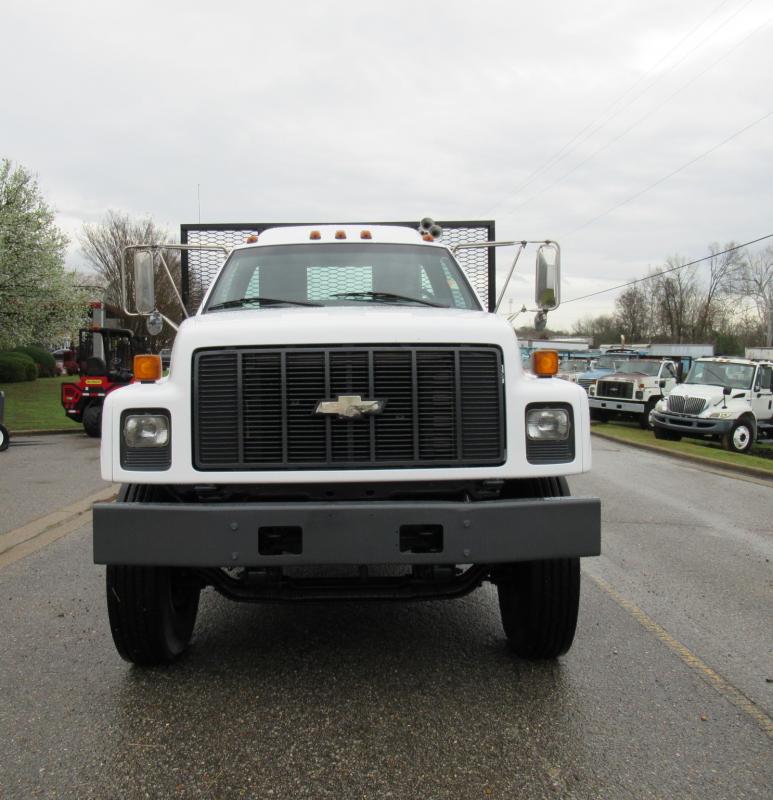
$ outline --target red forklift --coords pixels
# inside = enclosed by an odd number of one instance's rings
[[[94,326],[79,330],[79,343],[76,355],[79,378],[78,383],[63,383],[61,387],[61,402],[68,418],[83,425],[86,433],[91,437],[101,438],[102,407],[106,396],[113,391],[133,382],[132,368],[134,355],[147,352],[146,343],[129,329]]]

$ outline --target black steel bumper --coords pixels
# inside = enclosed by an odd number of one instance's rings
[[[721,436],[732,428],[735,420],[729,419],[724,420],[685,416],[659,412],[653,412],[651,416],[653,422],[660,427],[680,433],[685,436],[695,436],[699,437],[708,435]]]
[[[561,498],[467,502],[363,502],[224,504],[111,503],[94,505],[94,563],[200,567],[271,566],[339,564],[488,564],[600,554],[600,502],[597,498]],[[293,552],[275,552],[289,544]]]

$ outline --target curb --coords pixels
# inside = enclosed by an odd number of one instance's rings
[[[34,436],[51,435],[85,433],[81,425],[80,427],[44,430],[39,429],[19,430],[10,430],[9,433],[11,437],[20,436]]]
[[[766,471],[755,467],[740,465],[734,465],[695,455],[673,451],[661,446],[633,442],[591,429],[591,434],[603,439],[625,445],[661,454],[684,461],[692,462],[723,471],[739,473],[768,481],[773,481],[773,472]]]

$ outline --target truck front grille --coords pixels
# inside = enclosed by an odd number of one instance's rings
[[[629,381],[598,381],[596,388],[596,397],[608,397],[626,399],[631,399],[633,396],[633,383]]]
[[[205,470],[343,469],[368,467],[469,466],[504,463],[504,407],[501,351],[495,346],[416,346],[217,349],[197,351],[194,355],[193,421],[195,468]],[[352,420],[314,413],[319,403],[349,395],[384,401],[383,411]]]
[[[701,398],[677,395],[670,394],[667,399],[668,405],[668,410],[674,413],[681,413],[691,415],[698,415],[703,411],[706,405],[706,400]]]

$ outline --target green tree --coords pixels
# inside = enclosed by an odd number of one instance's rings
[[[0,162],[0,349],[37,342],[47,343],[58,342],[77,328],[86,306],[85,294],[77,288],[75,275],[65,271],[64,262],[68,239],[54,223],[54,211],[46,202],[39,189],[36,178],[23,167],[5,159]]]

